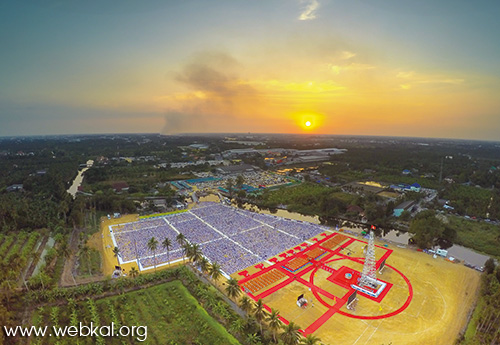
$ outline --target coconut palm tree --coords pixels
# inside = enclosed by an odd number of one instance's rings
[[[88,246],[84,245],[81,249],[81,254],[86,256],[88,261],[88,265],[89,275],[91,275],[90,255],[90,248]]]
[[[191,246],[191,258],[190,258],[194,265],[197,265],[203,256],[200,248],[199,244],[193,243]]]
[[[255,318],[259,323],[261,334],[262,332],[262,322],[266,317],[266,313],[262,299],[259,299],[255,305],[253,312]]]
[[[241,333],[243,332],[245,328],[245,324],[243,320],[240,317],[232,322],[230,326],[230,330],[235,333]]]
[[[283,341],[285,345],[294,345],[298,344],[300,337],[300,333],[299,331],[300,327],[292,322],[291,321],[288,325],[284,325],[282,326],[283,332],[280,337]]]
[[[247,296],[243,296],[241,299],[239,306],[244,312],[249,313],[253,308],[252,301]]]
[[[220,266],[217,262],[213,262],[210,266],[208,271],[210,276],[210,277],[216,281],[220,278],[222,274],[221,271]]]
[[[186,239],[185,236],[181,233],[180,233],[176,236],[176,240],[178,244],[182,247],[184,247],[182,246],[186,243]],[[184,262],[184,255],[183,256],[183,264]],[[184,254],[184,252],[182,253]]]
[[[319,344],[321,340],[317,337],[312,334],[308,334],[306,337],[301,339],[300,344],[303,345],[317,345]]]
[[[117,258],[117,261],[119,265],[119,261],[118,258],[120,254],[120,249],[118,247],[114,247],[113,250],[114,257]]]
[[[190,260],[192,251],[192,247],[191,243],[186,241],[182,246],[183,258],[184,261],[184,256]]]
[[[69,257],[71,253],[67,242],[65,241],[63,241],[59,247],[59,250],[61,254],[62,254],[64,258],[68,258]]]
[[[260,336],[256,333],[252,333],[254,334],[248,334],[247,337],[247,342],[251,344],[256,344],[260,342]]]
[[[135,267],[134,265],[130,270],[129,273],[129,275],[133,278],[137,277],[139,273],[139,272]]]
[[[158,241],[154,238],[156,237],[153,237],[148,241],[147,246],[150,251],[153,251],[154,257],[154,266],[156,272],[156,252],[158,244]]]
[[[210,264],[209,260],[205,257],[203,256],[198,263],[199,266],[201,271],[204,273],[207,273],[209,268]]]
[[[271,314],[267,315],[267,320],[269,324],[269,328],[270,328],[273,334],[273,337],[275,343],[276,341],[276,331],[280,329],[282,327],[282,323],[280,319],[279,312],[278,310],[272,309],[271,310]]]
[[[234,298],[238,297],[241,293],[241,289],[239,285],[237,280],[233,278],[229,278],[231,279],[227,280],[227,285],[225,290],[230,298]]]
[[[166,237],[162,243],[162,247],[167,250],[167,254],[169,266],[170,266],[169,252],[172,245],[171,241],[170,239]]]

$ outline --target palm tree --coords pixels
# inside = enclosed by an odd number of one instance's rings
[[[176,236],[176,240],[181,247],[186,243],[186,239],[184,235],[181,233],[180,233]],[[183,256],[183,264],[184,262],[184,254]]]
[[[118,247],[114,247],[113,250],[114,257],[117,258],[117,261],[119,265],[119,261],[118,258],[120,254],[120,249]]]
[[[300,344],[303,345],[316,345],[320,343],[320,339],[312,334],[308,334],[306,337],[301,339]]]
[[[162,247],[167,250],[168,262],[170,267],[170,265],[169,252],[172,244],[170,239],[166,237],[162,243]]]
[[[91,275],[90,255],[90,248],[88,246],[84,245],[81,249],[81,254],[87,256],[88,264],[89,275]]]
[[[198,264],[202,257],[203,257],[199,244],[194,243],[194,244],[191,245],[191,259],[194,265]]]
[[[129,273],[132,278],[134,278],[138,276],[139,272],[135,267],[134,265],[130,270]]]
[[[256,304],[254,308],[253,313],[255,318],[259,323],[261,334],[262,332],[262,322],[266,317],[266,313],[262,299],[259,299]]]
[[[245,325],[243,319],[239,318],[238,318],[231,323],[230,327],[231,331],[237,333],[241,333],[244,331]]]
[[[239,306],[244,312],[249,313],[253,308],[251,300],[247,296],[243,296],[241,299]]]
[[[217,262],[213,262],[210,266],[208,272],[209,270],[209,273],[210,277],[216,281],[219,279],[222,274],[221,271],[220,266]]]
[[[206,257],[202,256],[202,257],[198,263],[199,266],[201,271],[204,273],[206,273],[208,271],[210,264],[209,260]]]
[[[272,313],[267,316],[267,320],[269,324],[269,327],[273,333],[273,337],[275,343],[276,341],[276,331],[282,327],[282,323],[280,319],[279,312],[278,310],[272,309],[271,308],[271,312]]]
[[[183,258],[184,261],[184,255],[189,260],[191,257],[192,250],[192,246],[191,243],[186,241],[182,246]]]
[[[231,279],[227,280],[227,285],[225,290],[230,298],[234,298],[238,297],[241,293],[241,289],[239,285],[237,280],[233,278],[229,278]]]
[[[300,333],[299,331],[300,327],[292,322],[290,322],[287,326],[283,325],[283,332],[281,335],[281,340],[283,340],[284,344],[287,345],[294,345],[298,344],[300,337]]]
[[[260,336],[255,333],[251,334],[248,334],[247,337],[247,342],[251,344],[256,344],[260,342]]]
[[[70,251],[68,244],[66,241],[63,241],[59,247],[59,250],[61,254],[62,254],[64,258],[68,258],[70,255],[71,254]]]
[[[147,246],[150,251],[153,251],[154,255],[154,266],[156,272],[156,250],[158,245],[158,241],[154,238],[156,237],[153,237],[148,241]]]

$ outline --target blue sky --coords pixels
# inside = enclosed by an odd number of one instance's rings
[[[0,6],[0,135],[132,132],[276,132],[421,136],[500,140],[500,47],[498,43],[500,3],[492,1],[325,1],[321,0],[239,1],[126,1],[45,1],[3,2]],[[302,124],[309,119],[314,125],[307,128]]]

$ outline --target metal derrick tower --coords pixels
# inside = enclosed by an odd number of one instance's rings
[[[372,286],[376,280],[376,268],[375,253],[374,236],[373,231],[370,230],[368,243],[365,256],[365,260],[362,273],[359,282],[360,287],[368,286]]]

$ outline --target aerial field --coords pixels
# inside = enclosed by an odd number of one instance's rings
[[[370,298],[358,292],[352,310],[346,307],[355,290],[351,287],[363,269],[365,240],[304,222],[286,222],[276,230],[274,224],[281,224],[277,217],[264,215],[262,220],[247,211],[238,210],[240,215],[259,223],[255,230],[242,230],[232,227],[238,234],[206,243],[219,243],[226,239],[240,240],[239,248],[249,248],[260,253],[273,253],[266,259],[247,267],[237,263],[239,252],[231,254],[231,264],[241,267],[236,271],[227,273],[238,281],[246,293],[255,300],[261,298],[267,309],[278,309],[284,323],[293,322],[300,326],[304,334],[315,334],[326,344],[415,344],[452,344],[466,325],[467,317],[475,302],[480,278],[479,273],[464,266],[448,262],[441,258],[434,258],[427,254],[376,241],[375,256],[377,269],[386,262],[381,274],[377,272],[377,278],[386,284],[385,289],[378,298]],[[104,254],[104,272],[109,275],[117,262],[112,252],[112,242],[108,226],[115,222],[134,221],[133,217],[128,219],[102,221],[102,230],[96,243]],[[269,230],[265,233],[273,238],[288,239],[293,235],[294,246],[281,253],[271,246],[261,251],[269,243],[253,235],[241,236],[252,233],[263,226]],[[236,211],[211,204],[197,211],[221,209],[222,220]],[[318,235],[297,240],[297,234],[308,225]],[[303,294],[309,303],[303,309],[297,305],[297,297]],[[126,273],[136,263],[123,263]],[[200,234],[192,233],[193,237],[203,235],[207,229],[203,228]],[[215,257],[216,261],[229,260],[223,257]],[[217,230],[230,231],[218,226]],[[202,220],[211,219],[201,215]]]

